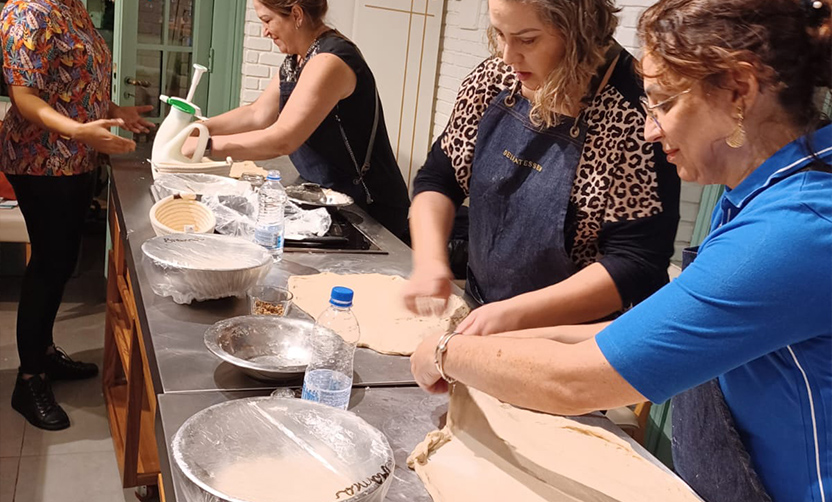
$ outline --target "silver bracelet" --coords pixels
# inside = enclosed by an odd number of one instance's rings
[[[442,335],[439,340],[436,347],[434,356],[434,361],[436,368],[443,380],[444,380],[450,384],[456,383],[456,380],[447,376],[444,371],[444,356],[447,351],[449,341],[455,336],[462,334],[454,331],[452,332],[448,332]]]

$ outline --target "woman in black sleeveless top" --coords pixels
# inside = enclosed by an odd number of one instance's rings
[[[349,195],[374,218],[400,238],[406,234],[409,199],[406,186],[390,145],[374,76],[357,47],[342,35],[322,22],[328,6],[326,0],[253,0],[254,8],[263,25],[265,36],[272,38],[280,50],[287,55],[278,75],[255,102],[209,119],[205,123],[212,136],[211,156],[262,160],[288,154],[299,173],[306,179]]]

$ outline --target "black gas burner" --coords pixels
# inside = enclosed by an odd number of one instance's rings
[[[389,254],[381,248],[356,226],[362,221],[360,216],[347,210],[340,210],[334,207],[326,207],[333,220],[329,230],[323,237],[312,237],[301,240],[285,239],[284,250],[288,252],[344,253]],[[302,205],[303,209],[310,209]]]

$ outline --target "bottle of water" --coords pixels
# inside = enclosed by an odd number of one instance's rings
[[[266,182],[260,187],[258,200],[259,208],[255,228],[255,242],[270,251],[276,261],[282,259],[284,242],[285,205],[288,197],[280,181],[281,177],[279,171],[273,170],[268,172]]]
[[[331,292],[330,305],[319,317],[314,328],[311,351],[311,359],[305,373],[302,394],[303,399],[314,401],[345,410],[349,402],[353,376],[354,353],[360,334],[358,322],[351,310],[353,295],[352,289],[342,287],[334,287]]]

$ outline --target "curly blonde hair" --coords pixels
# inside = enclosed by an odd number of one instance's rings
[[[618,24],[617,13],[621,10],[615,7],[613,0],[507,0],[534,6],[543,20],[560,32],[565,42],[565,55],[560,64],[549,74],[540,88],[535,91],[530,112],[530,118],[535,125],[550,127],[560,122],[560,111],[574,109],[586,95],[591,80],[604,60],[606,52],[613,42],[613,36]],[[492,26],[488,30],[489,46],[494,57],[500,55],[499,43],[494,30]]]

